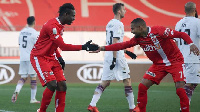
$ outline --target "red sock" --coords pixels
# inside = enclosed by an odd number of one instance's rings
[[[51,99],[53,95],[54,92],[50,90],[47,88],[46,88],[43,93],[42,101],[41,104],[40,108],[40,112],[46,112],[46,110],[51,101]]]
[[[140,109],[140,112],[146,112],[147,98],[147,92],[148,88],[144,85],[141,83],[140,82],[138,89],[139,89],[138,92],[138,97],[137,102]]]
[[[56,112],[64,112],[65,107],[65,103],[66,91],[56,91],[55,100],[55,104]]]
[[[180,103],[182,112],[189,112],[189,100],[184,89],[183,88],[180,88],[176,89],[176,92],[180,99]]]

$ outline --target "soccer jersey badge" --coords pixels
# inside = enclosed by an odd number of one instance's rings
[[[57,34],[57,29],[55,28],[53,28],[53,34]]]

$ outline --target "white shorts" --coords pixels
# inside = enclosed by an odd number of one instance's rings
[[[130,78],[130,70],[126,61],[127,60],[116,60],[116,64],[114,68],[112,69],[114,70],[110,70],[110,66],[112,62],[112,60],[106,60],[104,61],[103,72],[101,80],[118,80],[116,81],[123,80],[129,78]]]
[[[186,78],[186,83],[200,83],[200,64],[198,63],[186,63],[185,65],[185,69],[184,74]]]
[[[20,61],[19,71],[18,74],[21,75],[22,79],[23,78],[29,77],[27,76],[30,75],[30,77],[36,77],[36,73],[32,66],[31,62],[29,61]]]

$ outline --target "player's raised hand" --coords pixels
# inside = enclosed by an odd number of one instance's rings
[[[105,47],[103,46],[100,47],[95,51],[88,52],[91,53],[97,53],[101,51],[105,51]]]
[[[137,55],[136,57],[136,53],[135,55],[134,53],[127,50],[125,50],[125,53],[130,57],[133,59],[136,59]]]
[[[199,53],[199,49],[195,46],[197,45],[192,44],[191,46],[190,44],[190,53],[193,52],[195,56],[196,54],[198,57]]]
[[[99,49],[99,46],[96,44],[91,44],[92,40],[91,40],[87,42],[83,45],[82,46],[82,50],[91,51],[95,51]]]

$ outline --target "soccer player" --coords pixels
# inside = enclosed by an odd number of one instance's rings
[[[135,59],[136,57],[136,55],[129,51],[125,50],[122,50],[118,51],[107,51],[105,52],[105,56],[103,70],[103,74],[101,79],[102,81],[96,88],[94,92],[94,94],[90,104],[89,103],[88,110],[91,112],[99,112],[96,106],[96,103],[99,101],[100,97],[105,89],[110,85],[111,80],[115,80],[116,79],[118,81],[123,80],[125,93],[126,98],[129,104],[129,106],[130,112],[133,112],[134,107],[135,108],[133,91],[132,89],[130,75],[129,76],[130,71],[127,63],[126,60],[124,53],[126,53],[130,56]],[[106,27],[106,45],[110,45],[116,43],[123,42],[124,32],[124,26],[121,20],[124,16],[126,12],[124,4],[120,3],[117,3],[113,5],[113,7],[114,19],[111,19],[108,23]]]
[[[153,62],[153,64],[146,72],[138,88],[139,89],[137,102],[140,110],[140,112],[146,112],[147,98],[147,90],[154,84],[159,84],[162,79],[169,73],[171,74],[175,83],[176,90],[176,94],[179,95],[182,112],[189,112],[189,100],[184,89],[185,81],[183,70],[184,64],[183,66],[184,60],[182,54],[173,40],[173,38],[182,38],[190,47],[190,52],[192,52],[196,55],[199,55],[199,50],[195,45],[187,34],[183,32],[180,32],[161,26],[146,27],[146,23],[143,19],[139,18],[135,18],[131,23],[131,32],[136,35],[129,41],[114,44],[107,46],[103,46],[99,48],[96,52],[103,51],[116,51],[131,47],[136,45],[140,45],[149,59]]]
[[[36,111],[39,112],[46,112],[46,110],[51,101],[53,95],[56,90],[55,101],[55,111],[58,112],[64,112],[66,91],[67,90],[66,81],[63,71],[60,64],[58,60],[61,56],[58,51],[57,48],[59,47],[61,50],[66,51],[74,51],[85,50],[89,51],[98,49],[98,45],[89,44],[92,42],[90,41],[83,45],[76,45],[68,44],[64,43],[62,36],[65,24],[69,25],[73,24],[72,23],[75,19],[75,10],[74,6],[70,3],[66,3],[59,7],[59,17],[51,19],[44,24],[40,32],[38,39],[31,52],[31,57],[30,55],[32,65],[35,70],[42,85],[43,86],[47,86],[43,93],[43,95],[40,108]]]
[[[19,42],[20,56],[20,60],[19,73],[18,73],[21,77],[21,78],[18,82],[15,90],[12,97],[12,101],[13,103],[16,102],[18,96],[24,84],[27,79],[28,75],[30,75],[31,81],[30,85],[31,89],[31,98],[30,103],[40,103],[40,101],[37,101],[35,97],[36,97],[37,88],[36,77],[36,73],[33,68],[30,61],[30,53],[37,39],[39,33],[34,29],[35,23],[35,17],[33,16],[31,16],[27,18],[27,22],[28,26],[21,30],[19,37]]]
[[[193,92],[197,85],[198,84],[200,83],[200,73],[199,75],[200,67],[200,62],[199,57],[190,52],[189,46],[184,40],[180,39],[176,39],[177,43],[178,46],[183,55],[184,59],[185,67],[185,74],[184,74],[186,78],[186,84],[184,88],[189,99],[190,102],[191,100],[191,99]],[[200,19],[199,19],[195,17],[196,11],[196,4],[192,2],[189,2],[185,4],[185,9],[186,17],[185,17],[178,22],[177,23],[175,29],[176,30],[178,31],[187,33],[190,37],[194,43],[198,48],[200,48],[199,44],[200,40]]]

